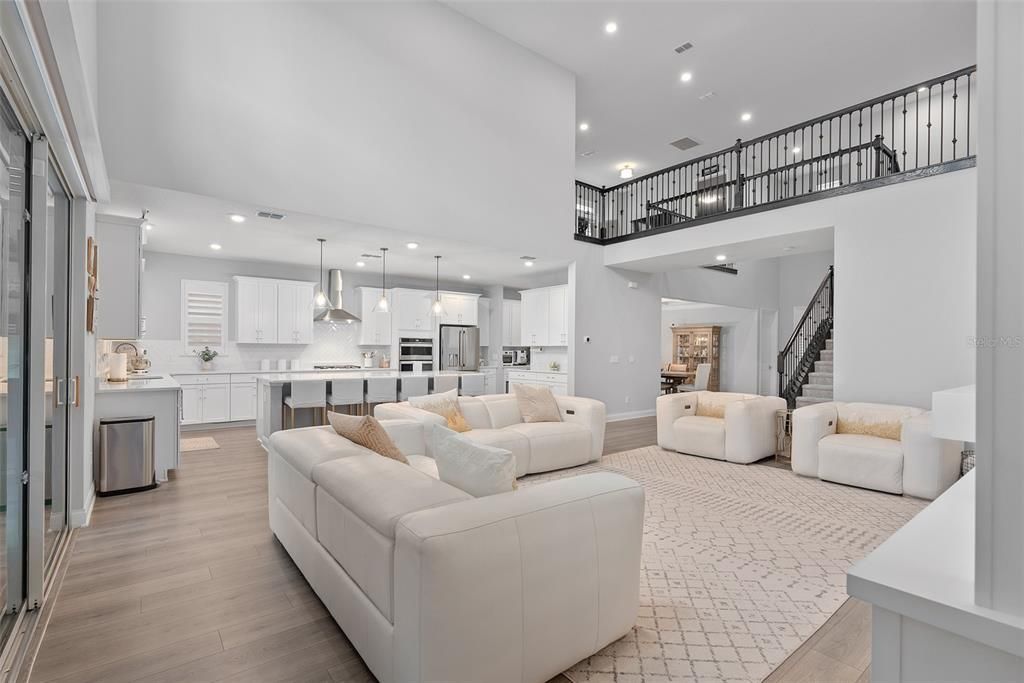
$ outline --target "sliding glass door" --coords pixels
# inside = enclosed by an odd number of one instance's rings
[[[0,617],[0,642],[5,641],[25,598],[25,562],[26,498],[22,475],[27,469],[27,426],[28,308],[25,284],[28,276],[30,244],[26,216],[27,171],[29,152],[28,139],[4,98],[0,97],[0,429],[3,437],[0,441],[0,531],[4,536],[0,556],[0,593],[2,597],[3,613]]]

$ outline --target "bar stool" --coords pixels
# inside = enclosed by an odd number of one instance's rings
[[[325,406],[326,394],[326,381],[303,380],[290,382],[291,394],[284,398],[282,412],[282,426],[285,422],[285,417],[284,407],[290,408],[291,428],[295,428],[295,410],[300,409],[315,408],[322,411],[322,424],[326,422],[326,410]]]
[[[392,403],[397,400],[398,388],[398,377],[371,377],[366,378],[366,403],[368,408],[368,412],[372,414],[372,409],[374,405],[382,403]]]
[[[364,378],[360,375],[349,378],[331,380],[331,392],[326,398],[326,408],[336,413],[338,407],[348,407],[350,414],[357,414],[361,413],[364,401]],[[355,407],[354,413],[351,408]]]
[[[439,375],[434,377],[434,385],[432,393],[443,393],[454,389],[458,389],[459,385],[459,375]]]
[[[463,375],[461,378],[461,389],[460,394],[464,396],[477,396],[485,394],[485,376],[481,374],[479,375]]]
[[[422,376],[404,376],[401,380],[400,400],[405,401],[412,397],[424,396],[429,394],[429,376],[424,375]]]

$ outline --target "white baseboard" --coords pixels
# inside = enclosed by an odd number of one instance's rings
[[[72,528],[76,528],[88,526],[96,499],[94,488],[90,487],[88,493],[88,497],[82,510],[73,510],[70,515],[70,524]]]
[[[638,418],[654,416],[656,413],[655,408],[646,410],[627,412],[613,414],[606,417],[606,422],[614,422]]]

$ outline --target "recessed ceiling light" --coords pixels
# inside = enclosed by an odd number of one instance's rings
[[[801,150],[802,149],[798,146],[797,146],[792,149],[792,153],[795,154],[799,153]]]
[[[745,122],[749,122],[752,118],[752,114],[749,112],[745,112],[741,114],[741,121]]]
[[[608,34],[613,34],[617,32],[618,27],[616,22],[611,21],[605,24],[604,30]]]
[[[784,247],[783,251],[788,252],[795,250],[795,247],[793,246],[787,246],[785,247]]]
[[[619,170],[619,175],[620,179],[631,179],[633,176],[633,168],[630,164],[626,164]]]
[[[360,268],[361,268],[365,267],[366,263],[363,261],[357,261],[355,265]]]
[[[213,250],[218,251],[222,249],[221,245],[217,243],[211,243],[210,245],[209,243],[209,248]]]
[[[928,90],[928,89],[926,86],[922,86],[917,89],[917,92],[924,92]]]
[[[531,267],[534,265],[535,257],[531,256],[520,256],[521,260],[523,261],[523,265],[527,267]]]
[[[717,261],[722,262],[720,261],[725,261],[728,257],[724,254],[720,254],[715,257]]]
[[[241,223],[245,222],[246,218],[245,216],[237,213],[228,214],[229,219],[233,222],[237,223]]]
[[[419,243],[415,242],[408,242],[405,246],[409,249],[416,249],[419,247]]]
[[[532,267],[534,264],[534,262],[532,261],[524,261],[524,266],[528,267]]]
[[[462,277],[462,279],[466,280],[470,280],[471,279],[471,275],[467,274],[463,274]]]
[[[581,122],[579,125],[579,130],[585,132],[585,131],[589,130],[589,124],[586,122]]]
[[[688,82],[692,80],[692,73],[687,71],[688,72],[683,72],[680,77],[681,82]]]

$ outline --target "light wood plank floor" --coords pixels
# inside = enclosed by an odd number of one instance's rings
[[[365,665],[267,528],[266,456],[255,440],[253,427],[191,432],[189,436],[213,436],[221,448],[185,453],[176,478],[154,491],[97,500],[90,527],[77,531],[68,569],[32,672],[31,681],[71,683],[146,681],[373,681]],[[867,681],[869,615],[866,606],[850,601],[772,675],[770,680]],[[609,424],[605,452],[616,452],[655,443],[654,417]]]

